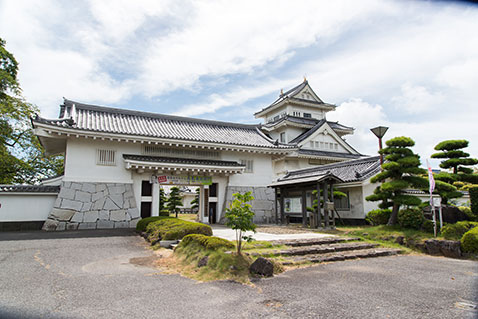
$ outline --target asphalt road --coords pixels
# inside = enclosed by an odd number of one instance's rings
[[[478,303],[478,262],[423,256],[401,256],[339,262],[290,271],[273,278],[257,280],[254,287],[229,282],[197,283],[192,280],[175,275],[161,274],[155,269],[130,263],[130,259],[147,257],[152,254],[141,238],[127,230],[117,231],[91,231],[52,233],[37,232],[21,233],[0,233],[0,318],[233,318],[478,318],[478,313],[468,305]]]

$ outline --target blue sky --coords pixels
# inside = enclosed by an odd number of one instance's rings
[[[434,145],[445,139],[465,138],[470,141],[469,152],[478,158],[477,102],[478,82],[478,5],[462,2],[432,1],[229,1],[52,1],[0,0],[0,35],[20,63],[20,80],[27,100],[39,106],[44,117],[56,117],[63,97],[82,102],[162,113],[246,123],[258,123],[253,114],[276,99],[281,89],[287,89],[300,83],[305,75],[316,92],[324,101],[338,105],[337,111],[328,114],[328,118],[356,128],[356,132],[346,140],[364,154],[374,154],[378,142],[368,129],[380,125],[390,126],[386,138],[403,135],[412,137],[417,143],[415,149],[425,160],[433,151]]]

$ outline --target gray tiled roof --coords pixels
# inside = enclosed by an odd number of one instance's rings
[[[276,144],[259,129],[260,125],[250,125],[182,117],[144,112],[83,104],[65,99],[60,112],[60,119],[50,120],[37,117],[33,119],[33,123],[43,123],[58,127],[76,129],[78,130],[151,137],[180,140],[246,146],[281,149],[294,147],[289,145]]]
[[[365,158],[347,161],[338,163],[322,165],[316,167],[290,171],[283,177],[278,180],[279,181],[291,180],[298,179],[296,180],[317,176],[321,176],[331,174],[344,182],[350,182],[361,181],[373,176],[380,172],[380,165],[379,156]]]
[[[43,185],[0,185],[0,193],[16,193],[20,192],[25,193],[58,193],[60,188],[60,186]]]
[[[287,99],[292,100],[300,101],[313,104],[322,105],[326,105],[330,107],[335,107],[335,105],[324,103],[319,97],[319,101],[314,101],[300,98],[296,97],[299,92],[306,86],[308,85],[308,81],[305,81],[282,94],[281,94],[278,99],[268,106],[257,112],[254,114],[258,114],[267,110]],[[317,96],[315,92],[313,93]],[[311,87],[310,90],[312,90],[313,91]]]
[[[261,126],[267,128],[273,127],[282,122],[286,121],[304,125],[313,126],[314,126],[322,120],[311,118],[298,117],[290,115],[286,115],[275,121],[264,124],[264,125]],[[335,130],[346,131],[352,131],[355,129],[354,128],[340,124],[337,122],[327,121],[327,122],[331,128]]]
[[[323,151],[319,150],[303,149],[299,149],[298,153],[301,155],[319,156],[328,157],[348,158],[352,159],[356,159],[361,157],[364,155],[358,154],[354,154],[337,152]]]
[[[234,161],[211,160],[201,159],[176,158],[169,157],[147,156],[140,155],[124,154],[123,158],[127,160],[132,160],[145,162],[166,163],[191,164],[203,165],[210,166],[225,166],[244,167],[244,165]]]

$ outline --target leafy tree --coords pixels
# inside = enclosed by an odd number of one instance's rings
[[[226,225],[236,231],[237,254],[240,255],[242,246],[242,240],[250,240],[252,237],[244,236],[242,235],[247,231],[251,231],[255,232],[256,226],[253,222],[254,212],[251,210],[252,206],[247,203],[254,199],[250,191],[243,194],[239,193],[233,193],[233,200],[229,208],[226,209],[225,218],[226,216]]]
[[[199,202],[200,192],[200,188],[197,188],[196,190],[196,194],[194,199],[191,202],[192,206],[190,207],[194,210],[199,208]]]
[[[160,200],[159,205],[159,211],[161,211],[165,209],[165,205],[167,201],[167,197],[166,196],[163,188],[161,187],[160,186],[159,192],[159,196]]]
[[[436,178],[440,180],[448,182],[448,183],[456,181],[462,181],[474,183],[478,183],[478,175],[474,174],[473,169],[466,166],[472,166],[478,164],[478,159],[474,158],[470,158],[470,154],[466,153],[462,149],[468,147],[469,142],[466,140],[447,140],[441,142],[435,146],[435,150],[441,151],[431,155],[432,158],[436,158],[445,159],[440,163],[440,167],[446,169],[452,169],[452,174],[443,173],[437,174]]]
[[[385,155],[386,162],[382,165],[383,171],[375,176],[371,180],[372,183],[381,182],[382,184],[375,189],[373,194],[365,198],[369,201],[382,201],[379,207],[385,209],[392,206],[392,212],[387,225],[395,225],[397,221],[399,209],[401,205],[412,206],[417,206],[421,204],[421,200],[413,195],[404,194],[404,190],[412,188],[422,189],[428,187],[428,181],[424,178],[417,175],[425,173],[425,169],[419,168],[420,163],[419,156],[410,149],[415,143],[410,137],[395,137],[386,142],[387,147],[380,150],[380,153]]]
[[[172,187],[171,190],[167,203],[166,207],[169,211],[174,213],[176,214],[176,218],[178,217],[179,207],[183,206],[182,205],[182,198],[180,195],[180,189],[177,187]]]
[[[18,63],[12,54],[5,49],[5,41],[0,38],[0,183],[4,184],[15,183],[37,183],[40,179],[61,174],[63,171],[63,158],[59,156],[48,158],[44,155],[44,151],[38,140],[35,136],[31,127],[30,118],[39,111],[35,106],[25,101],[21,94],[21,89],[17,78],[18,68]]]

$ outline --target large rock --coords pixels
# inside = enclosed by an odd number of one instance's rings
[[[269,277],[273,276],[273,266],[272,262],[265,258],[261,257],[259,257],[253,262],[249,268],[249,271],[253,274],[255,274],[260,275],[265,277]]]
[[[440,240],[433,239],[425,241],[426,249],[429,254],[434,255],[442,255],[446,257],[455,258],[460,258],[461,256],[460,241],[444,240]]]
[[[59,223],[58,221],[50,219],[47,219],[44,223],[42,227],[43,230],[50,231],[55,231]]]
[[[75,201],[67,199],[63,199],[62,201],[61,208],[74,210],[76,211],[80,211],[82,207],[83,203],[78,201]]]
[[[54,219],[61,221],[69,221],[74,214],[75,214],[75,211],[73,210],[61,209],[57,208],[53,208],[50,214],[50,216],[53,220]]]

